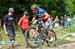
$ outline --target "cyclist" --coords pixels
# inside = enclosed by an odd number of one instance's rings
[[[9,36],[10,42],[13,42],[15,41],[15,22],[14,24],[15,20],[15,19],[13,15],[14,15],[14,8],[10,7],[8,11],[9,12],[6,16],[5,14],[4,21],[4,28],[5,34]],[[12,43],[11,46],[11,48],[14,48],[14,44]]]
[[[34,16],[32,20],[32,22],[36,20],[37,18],[37,22],[41,24],[39,25],[43,25],[48,33],[52,36],[53,35],[52,31],[51,33],[48,27],[49,25],[48,21],[50,16],[44,9],[43,9],[39,7],[35,4],[34,3],[31,7],[32,13],[33,11]],[[39,17],[39,15],[40,15],[40,16]],[[52,38],[51,37],[51,39],[52,39]]]

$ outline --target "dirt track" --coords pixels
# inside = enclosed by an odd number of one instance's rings
[[[58,44],[57,46],[53,47],[48,47],[36,48],[34,49],[75,49],[75,35],[74,33],[72,34],[67,34],[62,38],[65,38],[56,43]],[[24,48],[27,49],[32,49],[30,48]],[[72,42],[73,40],[74,42]],[[57,43],[59,43],[61,44],[59,44]]]
[[[47,47],[37,48],[33,48],[36,49],[75,49],[75,43],[69,43],[71,44],[66,44],[60,45],[53,47]],[[33,49],[31,48],[19,48],[22,49]],[[17,49],[19,49],[18,47]]]
[[[43,47],[45,46],[38,48],[33,48],[36,49],[75,49],[75,34],[73,33],[72,35],[70,34],[65,35],[64,37],[58,40],[57,39],[56,46],[54,47]],[[31,48],[25,48],[24,46],[20,47],[19,46],[14,49],[33,49]],[[4,49],[9,49],[7,48],[1,48]],[[73,35],[74,35],[74,36],[73,37]]]

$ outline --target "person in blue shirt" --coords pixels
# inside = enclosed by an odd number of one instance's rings
[[[68,27],[70,27],[72,25],[72,21],[70,17],[69,15],[66,21]]]

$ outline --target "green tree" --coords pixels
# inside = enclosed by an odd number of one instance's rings
[[[71,15],[74,15],[75,13],[75,0],[64,0],[64,1],[66,5],[65,4],[66,8],[65,6],[66,12],[67,13]]]
[[[15,15],[17,19],[22,15],[23,10],[29,10],[27,11],[31,14],[29,14],[31,19],[31,17],[32,13],[30,8],[32,4],[36,4],[41,7],[45,9],[47,12],[53,16],[58,15],[63,15],[67,13],[74,14],[75,14],[75,10],[73,9],[75,9],[74,4],[75,6],[75,0],[0,0],[0,15],[1,19],[5,14],[7,14],[9,6],[10,7],[14,7],[15,9]]]

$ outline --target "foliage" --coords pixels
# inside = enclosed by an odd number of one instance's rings
[[[75,9],[74,4],[75,6],[75,0],[0,0],[0,18],[3,18],[4,15],[7,14],[9,6],[10,7],[14,7],[15,9],[15,15],[17,19],[21,16],[22,16],[23,10],[29,10],[27,11],[31,14],[29,14],[30,16],[30,20],[32,17],[32,15],[31,17],[32,13],[30,8],[32,4],[36,4],[41,7],[45,9],[47,12],[53,16],[60,15],[58,16],[62,15],[67,14],[67,13],[73,15],[75,14],[75,10],[73,9]]]

